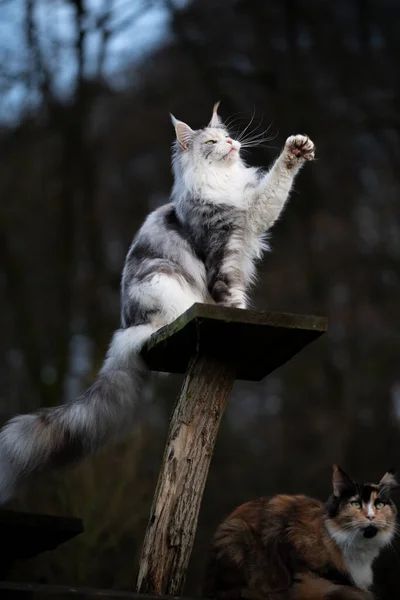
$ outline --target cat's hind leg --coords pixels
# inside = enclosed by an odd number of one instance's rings
[[[155,272],[144,280],[133,282],[127,294],[125,313],[126,325],[131,325],[135,327],[132,336],[132,343],[141,347],[154,332],[172,322],[187,310],[195,303],[205,302],[205,292],[194,286],[190,286],[184,278],[179,276],[161,272]]]
[[[135,287],[130,295],[132,306],[131,312],[133,323],[136,315],[146,316],[146,322],[138,324],[133,324],[115,332],[108,351],[107,356],[102,368],[102,372],[106,372],[111,368],[128,368],[133,355],[139,353],[150,338],[156,331],[169,324],[191,307],[196,302],[202,302],[201,294],[196,294],[189,286],[185,286],[180,280],[162,273],[156,273],[147,281]]]
[[[158,305],[158,309],[157,314],[152,315],[151,322],[156,323],[160,322],[163,326],[172,322],[191,307],[195,303],[199,303],[204,302],[203,294],[198,290],[187,283],[183,278],[175,277],[161,273],[153,276],[151,284],[151,292]]]

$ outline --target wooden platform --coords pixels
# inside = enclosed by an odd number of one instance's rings
[[[20,512],[8,510],[0,510],[0,577],[3,578],[15,560],[29,558],[53,549],[83,532],[83,523],[81,519]]]
[[[132,592],[117,591],[100,589],[82,588],[72,586],[54,585],[47,585],[32,583],[7,582],[0,582],[0,596],[1,600],[62,600],[69,596],[77,600],[117,600],[121,599],[142,600],[178,600],[177,597],[141,594]],[[179,600],[191,600],[183,597],[179,597]]]
[[[199,350],[213,357],[215,361],[231,364],[235,369],[237,379],[258,381],[289,360],[305,346],[323,334],[327,329],[327,319],[323,317],[282,313],[251,311],[205,304],[195,304],[171,324],[163,328],[153,335],[144,350],[143,355],[149,368],[154,371],[184,374],[193,355]]]

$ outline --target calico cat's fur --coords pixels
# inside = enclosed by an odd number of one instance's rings
[[[145,343],[155,331],[171,322],[196,302],[212,302],[240,308],[246,307],[248,289],[254,278],[255,262],[266,248],[265,234],[279,217],[287,199],[295,177],[302,165],[314,157],[314,144],[305,136],[300,135],[289,137],[281,154],[268,173],[246,166],[240,156],[240,142],[231,139],[215,108],[209,126],[197,131],[173,117],[176,134],[173,156],[174,184],[170,203],[159,208],[150,214],[134,239],[126,259],[122,280],[121,299],[122,303],[121,328],[114,334],[105,362],[95,383],[77,399],[59,407],[15,417],[0,431],[0,502],[6,501],[27,477],[43,468],[75,460],[97,449],[112,436],[118,436],[132,424],[142,366],[138,354]]]
[[[262,498],[245,504],[236,509],[219,527],[214,538],[202,597],[235,600],[370,600],[374,598],[371,588],[373,581],[372,564],[384,546],[390,544],[395,532],[397,510],[390,496],[392,490],[397,484],[394,474],[387,472],[378,484],[356,484],[338,466],[334,465],[333,478],[333,493],[325,505],[319,501],[302,495],[278,495],[271,498]]]

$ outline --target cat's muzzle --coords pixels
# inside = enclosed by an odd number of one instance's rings
[[[378,532],[378,529],[373,525],[368,525],[363,531],[364,538],[371,538],[375,537]]]

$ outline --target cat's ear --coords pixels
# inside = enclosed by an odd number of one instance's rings
[[[386,487],[396,487],[398,486],[398,482],[396,478],[395,470],[394,469],[390,469],[382,478],[379,483],[379,486]]]
[[[217,112],[220,102],[218,102],[214,105],[212,113],[212,117],[208,125],[208,127],[216,127],[214,128],[224,127],[223,123],[219,116]]]
[[[171,120],[173,125],[175,129],[177,140],[180,146],[183,150],[187,150],[189,147],[193,138],[194,132],[187,124],[177,119],[170,113]]]
[[[346,489],[350,487],[354,487],[355,485],[354,483],[338,465],[334,464],[333,467],[333,477],[332,482],[333,488],[333,492],[336,497],[340,497],[341,493]]]

